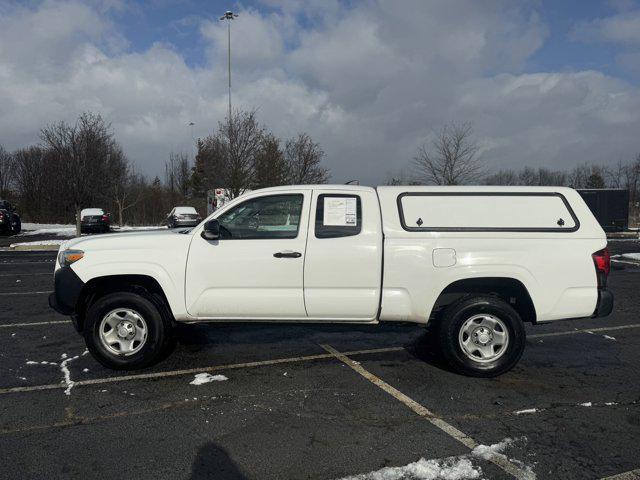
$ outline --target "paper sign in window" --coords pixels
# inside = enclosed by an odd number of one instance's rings
[[[328,226],[357,226],[357,220],[356,209],[357,207],[356,198],[332,197],[325,197],[324,202],[323,225]]]

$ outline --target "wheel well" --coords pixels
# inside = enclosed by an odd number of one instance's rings
[[[164,306],[168,315],[173,319],[173,315],[170,308],[167,298],[160,284],[152,277],[144,275],[114,275],[110,276],[98,277],[90,280],[85,284],[81,292],[76,305],[76,311],[77,327],[80,332],[83,328],[85,316],[88,309],[95,301],[107,294],[117,292],[129,292],[150,294],[159,300]]]
[[[497,277],[483,277],[459,280],[452,283],[443,290],[436,301],[432,310],[430,319],[437,319],[443,310],[448,306],[456,302],[462,298],[478,294],[495,296],[502,299],[513,307],[525,322],[536,323],[536,311],[532,300],[525,286],[519,281],[513,278]]]

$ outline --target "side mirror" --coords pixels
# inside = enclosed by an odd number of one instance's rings
[[[204,224],[204,227],[201,234],[202,238],[206,240],[218,240],[220,237],[220,227],[219,223],[217,219],[212,219]]]

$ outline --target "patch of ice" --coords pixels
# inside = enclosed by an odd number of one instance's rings
[[[584,403],[580,403],[579,406],[587,407],[591,407],[593,405],[592,402],[586,402]]]
[[[526,414],[530,414],[535,413],[539,411],[539,409],[535,408],[531,408],[529,409],[525,409],[512,412],[516,415]]]
[[[616,341],[616,338],[608,335],[603,335],[604,338],[610,340]]]
[[[189,383],[192,385],[200,385],[211,382],[216,381],[225,381],[229,379],[223,375],[212,375],[208,373],[200,373],[196,374],[194,380]]]

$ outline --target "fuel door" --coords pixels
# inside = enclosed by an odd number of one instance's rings
[[[432,253],[432,258],[434,267],[450,267],[455,265],[457,260],[456,257],[456,253],[455,249],[447,248],[435,248]]]

